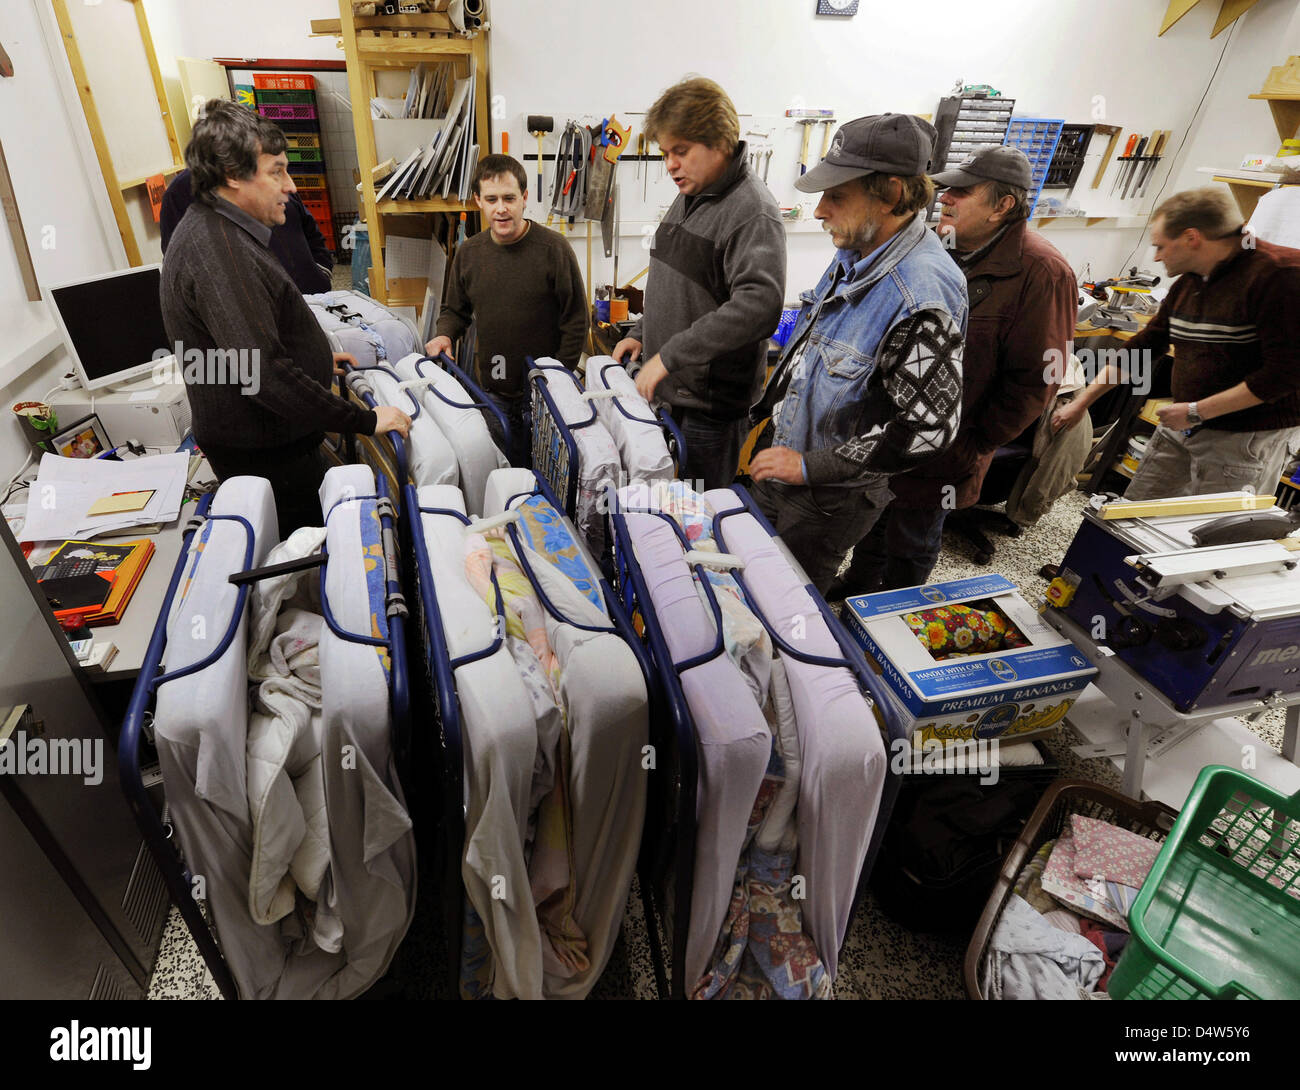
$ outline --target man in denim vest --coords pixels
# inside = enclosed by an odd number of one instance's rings
[[[750,465],[754,497],[819,592],[826,592],[848,550],[870,529],[892,498],[888,480],[949,447],[959,427],[962,392],[961,362],[967,315],[966,280],[925,221],[935,191],[927,175],[934,146],[935,129],[912,115],[891,113],[856,119],[840,128],[824,161],[795,183],[803,192],[823,192],[815,213],[838,250],[814,291],[801,294],[802,309],[781,360],[751,414],[755,424],[770,414],[773,426],[765,430]]]

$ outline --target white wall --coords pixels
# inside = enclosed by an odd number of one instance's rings
[[[570,116],[643,111],[663,88],[690,71],[708,75],[725,86],[741,112],[772,117],[794,104],[833,108],[840,120],[884,111],[931,112],[956,81],[990,84],[1016,100],[1016,113],[1088,122],[1098,95],[1107,122],[1131,131],[1173,130],[1175,143],[1185,134],[1225,38],[1208,38],[1218,4],[1201,3],[1162,38],[1156,37],[1166,0],[1096,0],[1063,4],[1060,0],[938,0],[918,10],[906,5],[867,5],[852,19],[815,18],[811,0],[777,4],[738,0],[658,0],[653,4],[615,0],[596,6],[579,0],[492,0],[492,89],[515,155],[536,151],[523,119],[530,113]],[[1256,91],[1267,67],[1285,59],[1277,31],[1294,20],[1295,0],[1263,0],[1240,21],[1230,53]],[[1047,231],[1077,270],[1088,261],[1098,273],[1112,271],[1141,238],[1140,223],[1126,229],[1049,227]],[[1218,120],[1197,145],[1197,154],[1239,157],[1239,120],[1265,105],[1246,101],[1234,92],[1206,101]],[[787,296],[814,282],[829,258],[829,244],[821,234],[791,233]],[[769,184],[783,206],[807,199],[793,189],[799,145],[797,129],[781,117]],[[1142,203],[1109,198],[1110,175],[1099,191],[1077,186],[1073,197],[1091,214],[1144,215],[1170,166],[1169,159],[1158,166]],[[674,196],[670,182],[654,185],[643,207],[633,166],[620,167],[625,209],[644,222]],[[635,240],[623,250],[620,280],[642,267]],[[1100,151],[1100,141],[1082,177],[1090,178]],[[563,55],[550,45],[563,27]],[[642,226],[634,221],[627,233],[639,237]]]
[[[494,97],[493,151],[505,131],[515,156],[536,152],[524,122],[529,112],[590,119],[613,112],[633,123],[664,87],[690,71],[710,75],[726,87],[751,128],[773,131],[769,185],[783,206],[804,203],[807,218],[815,201],[795,190],[800,131],[782,115],[792,105],[832,107],[840,121],[884,110],[931,113],[956,80],[990,84],[1016,99],[1016,112],[1076,121],[1102,120],[1130,131],[1174,130],[1173,149],[1182,142],[1227,36],[1209,39],[1218,4],[1200,3],[1161,39],[1156,36],[1166,0],[983,0],[936,0],[921,11],[902,5],[866,5],[851,19],[816,18],[812,0],[757,3],[753,0],[603,0],[491,0],[491,90]],[[1057,223],[1044,229],[1077,269],[1112,272],[1137,246],[1146,257],[1141,226],[1171,167],[1178,182],[1165,193],[1197,183],[1194,167],[1207,161],[1234,162],[1272,131],[1266,107],[1243,96],[1259,87],[1267,67],[1300,50],[1297,0],[1261,0],[1239,21],[1199,125],[1176,162],[1171,155],[1157,167],[1142,202],[1110,198],[1110,175],[1099,191],[1078,185],[1072,197],[1094,216],[1124,216],[1122,230],[1111,223],[1085,229]],[[175,56],[341,57],[332,38],[308,38],[310,19],[335,16],[334,0],[226,0],[216,5],[147,0],[164,74]],[[627,162],[619,168],[624,237],[619,278],[624,281],[645,265],[644,234],[676,193],[655,167],[647,184]],[[788,296],[816,280],[828,257],[828,243],[810,222],[789,233]],[[593,270],[599,283],[612,272],[597,240]],[[1081,177],[1090,179],[1104,143],[1099,140]],[[574,244],[581,264],[587,263],[584,226]],[[533,214],[545,219],[536,194],[529,194]],[[820,130],[814,131],[812,159],[820,149]]]
[[[37,7],[48,8],[48,0],[15,0],[4,7],[3,42],[14,64],[15,77],[0,79],[0,134],[37,277],[43,286],[125,266],[125,254],[111,217],[99,213],[109,208],[102,176],[94,159],[83,156],[81,142],[90,140],[80,105],[67,106],[60,77],[70,78],[65,54],[48,50]],[[17,469],[28,450],[8,409],[17,401],[41,396],[54,385],[68,363],[60,348],[0,390],[0,404],[5,421],[0,424],[0,484]],[[0,223],[0,305],[8,312],[26,298],[6,228]]]

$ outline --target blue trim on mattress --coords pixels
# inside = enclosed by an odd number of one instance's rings
[[[440,398],[450,405],[463,408],[475,408],[493,415],[501,429],[506,448],[510,449],[511,429],[507,418],[470,375],[445,353],[440,353],[438,357],[422,356],[420,362],[427,360],[436,364],[453,377],[477,400],[469,406],[459,406],[439,393]]]
[[[238,989],[213,935],[194,898],[189,875],[155,808],[144,787],[139,762],[139,748],[143,722],[154,691],[154,678],[162,658],[172,603],[181,579],[196,526],[183,535],[182,543],[128,707],[118,741],[119,782],[144,840],[160,871],[172,902],[178,908],[222,996],[230,1000],[238,999]],[[200,499],[195,512],[197,517],[206,517],[213,498],[209,492]]]
[[[617,395],[612,399],[614,405],[625,418],[638,423],[657,425],[661,422],[658,416],[654,415],[648,420],[632,414],[622,403],[622,395]],[[605,376],[611,368],[616,368],[626,373],[626,369],[617,360],[601,367],[599,374],[606,389],[611,389]]]
[[[580,630],[599,633],[617,633],[616,627],[612,625],[604,626],[589,625],[572,619],[560,611],[548,597],[538,581],[531,564],[524,555],[524,547],[517,527],[513,523],[507,525],[506,530],[521,569],[528,580],[544,608],[557,620]],[[510,511],[515,501],[521,498],[528,498],[540,494],[536,490],[526,493],[520,493],[510,498],[505,505],[506,510]],[[590,573],[593,583],[599,582],[594,573]]]
[[[454,660],[450,660],[449,665],[453,671],[463,666],[488,657],[496,653],[503,646],[504,636],[497,636],[487,648],[461,656]],[[466,515],[453,509],[429,508],[417,505],[414,510],[422,514],[430,514],[450,516],[459,519],[469,528],[473,521]],[[505,617],[503,596],[495,572],[491,571],[490,576],[494,588],[496,619]],[[421,532],[419,536],[421,552],[425,569],[429,571],[427,546]],[[441,620],[440,610],[435,609],[434,611]],[[422,580],[422,590],[426,580]]]
[[[693,874],[696,846],[696,804],[698,785],[698,746],[694,722],[676,670],[671,668],[672,660],[642,572],[634,552],[624,512],[614,512],[609,519],[613,530],[615,574],[626,580],[625,601],[628,613],[640,608],[654,681],[649,690],[661,708],[666,709],[676,751],[677,773],[674,783],[659,789],[678,789],[674,827],[656,830],[659,840],[650,838],[649,810],[638,869],[650,930],[651,949],[662,994],[667,988],[659,947],[655,912],[657,868],[671,860],[674,871],[671,996],[685,999],[684,964],[693,889]],[[658,743],[657,716],[652,721],[651,743]]]
[[[200,671],[224,655],[233,640],[237,628],[242,619],[250,587],[244,584],[239,589],[235,606],[226,631],[217,647],[204,658],[190,665],[154,678],[149,687],[154,692],[163,684]],[[247,570],[252,565],[255,542],[253,530],[248,520],[241,516],[233,515],[208,515],[208,522],[221,520],[239,522],[246,531],[246,542],[243,569]],[[166,626],[171,603],[170,596],[164,604],[165,613],[160,613],[160,621]],[[189,558],[188,542],[180,557],[181,565],[178,571],[183,571],[184,561]]]
[[[341,627],[335,618],[329,602],[326,588],[329,554],[326,545],[322,542],[321,553],[325,558],[325,562],[321,565],[319,574],[322,615],[332,633],[340,639],[359,644],[389,648],[391,653],[390,639],[349,632]],[[363,501],[377,502],[381,496],[376,495],[350,496],[335,502],[326,516],[325,521],[327,532],[330,518],[338,507],[344,503]],[[387,594],[376,615],[387,618]],[[387,583],[387,573],[385,573],[385,583]]]
[[[555,367],[538,367],[532,358],[528,357],[527,361],[530,386],[536,396],[534,400],[550,421],[565,456],[564,471],[567,479],[563,483],[562,490],[564,494],[558,507],[571,519],[576,517],[576,501],[579,477],[579,461],[576,440],[569,425],[565,424],[550,392],[544,372]],[[537,440],[544,434],[538,420],[534,419],[531,439],[532,457],[535,472],[542,466],[556,462],[558,467],[558,450],[556,459],[538,457]],[[561,486],[561,482],[552,482],[543,476],[552,490]],[[594,422],[596,412],[592,406],[592,418]],[[548,450],[542,453],[550,454],[548,437]]]

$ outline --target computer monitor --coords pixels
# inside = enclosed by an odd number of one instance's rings
[[[116,385],[150,373],[160,362],[173,360],[173,349],[166,334],[160,306],[160,263],[114,272],[49,287],[45,290],[52,314],[61,331],[81,385],[88,391]]]

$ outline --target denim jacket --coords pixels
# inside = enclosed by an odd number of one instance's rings
[[[923,213],[918,215],[883,247],[854,264],[854,252],[839,250],[814,290],[801,294],[802,307],[787,349],[753,414],[759,421],[781,402],[772,444],[804,452],[834,449],[862,435],[890,407],[871,404],[887,396],[878,382],[868,389],[881,347],[892,327],[926,309],[950,314],[955,326],[965,335],[968,305],[965,277],[937,238],[926,226]],[[802,366],[793,366],[802,354]]]

